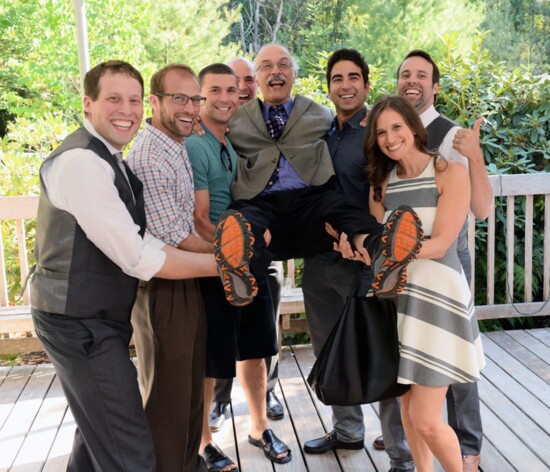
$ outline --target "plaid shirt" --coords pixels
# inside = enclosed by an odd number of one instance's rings
[[[191,234],[195,233],[193,214],[195,206],[192,170],[184,144],[176,142],[161,131],[151,125],[147,119],[146,128],[137,136],[128,156],[127,163],[144,185],[144,197],[147,222],[147,230],[153,235],[167,244],[176,247]]]

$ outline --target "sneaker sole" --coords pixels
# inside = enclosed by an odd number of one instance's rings
[[[407,263],[411,256],[416,256],[422,245],[421,240],[423,236],[420,219],[414,210],[407,206],[401,206],[390,215],[386,224],[382,240],[386,247],[386,256],[391,262]]]
[[[252,247],[254,240],[250,225],[241,213],[233,210],[228,210],[222,216],[217,224],[214,236],[214,253],[227,301],[233,306],[243,306],[249,304],[258,291],[256,280],[249,270],[249,263],[252,256]]]
[[[379,271],[375,276],[372,285],[375,295],[381,298],[392,298],[403,291],[407,279],[406,266],[415,259],[422,245],[423,232],[420,219],[414,210],[407,206],[401,206],[393,212],[388,219],[380,242],[384,245],[382,252],[386,259]]]

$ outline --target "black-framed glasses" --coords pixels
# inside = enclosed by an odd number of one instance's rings
[[[204,105],[206,101],[206,97],[196,96],[190,97],[184,94],[157,93],[154,93],[155,96],[160,97],[171,97],[173,103],[177,105],[186,105],[190,99],[194,106],[200,106]]]
[[[228,150],[226,146],[222,143],[221,145],[220,156],[221,161],[226,171],[231,172],[232,172],[232,164],[231,157]]]

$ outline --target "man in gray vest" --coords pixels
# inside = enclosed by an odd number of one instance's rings
[[[484,163],[483,154],[478,144],[480,120],[476,123],[473,130],[462,130],[447,118],[436,111],[434,105],[439,86],[440,73],[436,64],[425,51],[415,50],[408,54],[398,69],[398,94],[404,97],[415,107],[428,133],[428,148],[437,149],[444,158],[453,161],[459,161],[468,167],[471,184],[471,211],[477,218],[484,219],[488,216],[493,200],[493,194]],[[450,385],[447,396],[448,420],[458,436],[462,451],[464,472],[474,472],[478,470],[483,433],[481,421],[477,383]],[[395,435],[395,430],[402,428],[397,399],[380,402],[380,416],[384,441],[379,438],[375,441],[375,447],[383,448],[387,438]],[[458,238],[459,254],[468,282],[471,278],[471,262],[467,244],[467,227],[466,222]]]
[[[35,248],[36,266],[30,282],[32,315],[36,332],[56,369],[77,426],[67,471],[153,472],[157,470],[152,438],[142,406],[135,368],[129,357],[128,346],[132,333],[130,314],[135,299],[139,279],[147,280],[154,276],[173,279],[215,275],[219,271],[213,255],[187,253],[165,244],[145,231],[146,223],[141,183],[122,161],[122,149],[132,140],[140,125],[143,115],[143,80],[139,72],[129,64],[121,61],[107,61],[91,69],[85,76],[83,106],[86,117],[84,125],[68,137],[45,161],[40,170],[41,192],[38,211]]]

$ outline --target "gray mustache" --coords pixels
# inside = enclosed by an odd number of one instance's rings
[[[282,81],[284,85],[285,84],[286,84],[286,77],[280,74],[274,74],[270,76],[269,76],[266,83],[270,86],[273,81]]]

